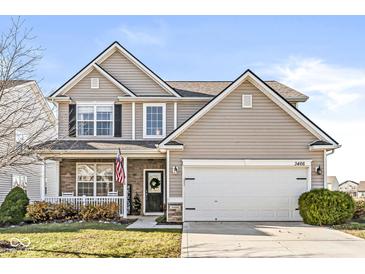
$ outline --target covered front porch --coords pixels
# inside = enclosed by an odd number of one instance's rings
[[[129,215],[163,215],[166,207],[166,155],[153,149],[139,151],[121,150],[121,154],[124,159],[125,180],[123,184],[116,182],[115,160],[118,149],[94,152],[86,151],[76,153],[71,150],[61,153],[58,151],[52,151],[43,156],[45,160],[54,160],[54,166],[51,170],[47,165],[44,169],[44,182],[42,200],[52,203],[69,203],[74,205],[78,209],[86,205],[95,205],[109,203],[117,203],[120,215],[125,218]]]

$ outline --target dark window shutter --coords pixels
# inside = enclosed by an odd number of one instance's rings
[[[69,104],[69,136],[72,137],[76,137],[76,104]]]
[[[115,104],[114,107],[114,137],[121,137],[122,132],[121,127],[122,126],[121,123],[122,109],[122,105],[118,104]]]

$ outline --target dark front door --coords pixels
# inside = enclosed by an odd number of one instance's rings
[[[152,171],[145,171],[145,211],[146,213],[163,212],[163,190],[164,180],[163,171],[154,171],[150,170]]]

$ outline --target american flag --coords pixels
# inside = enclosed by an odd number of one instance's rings
[[[120,148],[117,154],[116,161],[116,181],[119,183],[123,184],[125,179],[124,166],[124,159],[121,155]]]

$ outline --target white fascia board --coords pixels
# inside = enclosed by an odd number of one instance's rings
[[[330,150],[336,149],[341,147],[341,145],[320,145],[316,146],[309,146],[309,150],[312,151]]]
[[[208,101],[213,99],[213,97],[182,97],[178,98],[174,97],[161,97],[156,96],[152,97],[145,97],[141,96],[132,98],[130,97],[118,96],[118,101],[123,102],[136,101],[134,102],[139,101],[147,102],[149,101],[153,102],[160,101],[194,101]]]
[[[184,150],[184,146],[182,145],[161,145],[163,146],[158,146],[159,149],[164,149],[178,151],[182,151]]]
[[[281,167],[279,166],[294,167],[310,167],[312,160],[306,159],[297,159],[289,160],[285,159],[281,160],[282,159],[274,160],[260,160],[250,159],[234,160],[226,159],[228,160],[222,159],[183,159],[182,161],[184,166],[243,166],[241,167],[248,166],[276,166]]]
[[[107,73],[97,65],[95,64],[93,64],[93,68],[95,69],[106,78],[111,82],[117,87],[121,90],[126,93],[132,97],[137,97],[127,89],[117,81],[113,78]]]
[[[253,74],[249,70],[242,74],[242,75],[225,90],[217,96],[195,115],[189,120],[164,140],[160,145],[163,145],[174,139],[184,132],[188,128],[198,120],[204,115],[233,91],[246,80],[250,79],[252,84],[253,84],[279,106],[309,131],[320,139],[323,139],[333,144],[333,141],[317,127],[312,123],[298,111],[297,111],[286,101],[279,96],[269,88],[259,79]]]
[[[122,47],[117,43],[116,46],[117,49],[135,65],[140,69],[152,79],[159,85],[169,93],[179,98],[182,97],[174,90],[162,80],[158,77],[149,69],[143,64],[138,60]]]
[[[71,98],[67,96],[68,97],[64,96],[61,96],[63,97],[47,97],[47,100],[51,102],[72,102]]]

